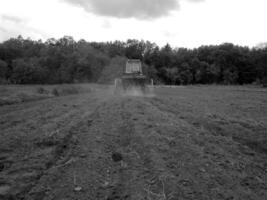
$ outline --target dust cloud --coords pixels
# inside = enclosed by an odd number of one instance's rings
[[[148,87],[144,90],[143,90],[138,87],[133,87],[129,88],[126,90],[116,91],[115,87],[114,90],[114,94],[118,94],[122,96],[126,96],[127,98],[127,96],[138,97],[146,97],[150,98],[155,97],[154,88],[155,87],[150,86]]]

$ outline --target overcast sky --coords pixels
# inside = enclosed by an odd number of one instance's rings
[[[34,39],[41,39],[45,40],[52,37],[59,38],[65,35],[73,36],[75,40],[83,39],[90,41],[107,41],[133,39],[141,39],[148,40],[155,42],[161,46],[167,43],[174,47],[187,47],[191,48],[211,44],[219,44],[225,42],[230,42],[251,47],[263,42],[267,42],[267,0],[0,0],[0,41],[2,41],[20,35]]]

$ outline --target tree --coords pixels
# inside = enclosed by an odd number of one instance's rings
[[[172,48],[168,43],[161,48],[154,43],[147,41],[131,39],[125,42],[121,41],[107,42],[87,42],[84,40],[75,41],[71,36],[65,36],[59,39],[51,38],[44,42],[40,40],[36,41],[19,36],[0,43],[0,78],[16,83],[69,83],[82,81],[97,82],[104,73],[106,77],[113,72],[112,78],[117,72],[106,69],[109,67],[115,70],[122,69],[119,67],[114,67],[116,64],[115,60],[120,60],[119,64],[124,66],[123,62],[128,58],[135,59],[141,59],[144,64],[144,70],[147,76],[166,84],[210,84],[214,83],[221,84],[247,84],[255,82],[263,82],[267,76],[267,48],[264,46],[252,49],[227,43],[219,45],[202,46],[196,49],[178,48]]]
[[[180,80],[177,79],[179,78],[178,69],[176,68],[172,68],[162,67],[160,73],[161,71],[161,75],[165,83],[169,84],[170,85],[174,85],[178,83],[176,82]]]
[[[15,59],[13,62],[13,72],[11,78],[12,79],[14,83],[23,84],[39,84],[44,83],[46,82],[47,72],[45,69],[40,66],[38,62],[38,58],[32,58],[28,60],[20,59]]]
[[[127,40],[126,45],[125,54],[127,58],[132,59],[138,59],[143,60],[144,53],[145,49],[145,45],[144,41],[140,41],[132,39],[128,39],[130,40]]]
[[[189,64],[187,62],[183,62],[181,66],[179,66],[179,76],[178,81],[179,79],[179,84],[185,85],[188,84],[192,84],[193,78],[193,74],[191,73]]]
[[[0,59],[0,79],[7,79],[8,70],[8,66],[6,62]]]

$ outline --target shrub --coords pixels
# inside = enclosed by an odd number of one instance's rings
[[[53,88],[52,93],[51,91],[52,95],[57,96],[59,96],[59,93],[57,89],[55,88]]]
[[[37,89],[37,93],[42,94],[47,94],[47,91],[42,87],[38,87]]]
[[[267,87],[267,77],[264,77],[262,81],[263,85],[263,87]]]
[[[7,77],[8,70],[8,66],[6,62],[0,59],[0,82],[2,78],[3,80],[7,78],[6,75]]]
[[[71,86],[67,87],[69,86],[65,87],[64,87],[61,92],[63,96],[64,95],[77,94],[79,93],[79,92],[77,88]]]
[[[11,82],[5,79],[0,77],[0,84],[2,85],[6,85],[10,83]]]

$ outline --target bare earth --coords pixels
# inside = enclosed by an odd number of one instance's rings
[[[72,95],[48,98],[8,105],[0,106],[0,199],[53,200],[171,200],[193,199],[262,200],[267,199],[267,90],[260,88],[240,87],[204,86],[164,88],[156,88],[153,96],[125,96],[113,95],[109,89],[98,89],[91,92]]]

